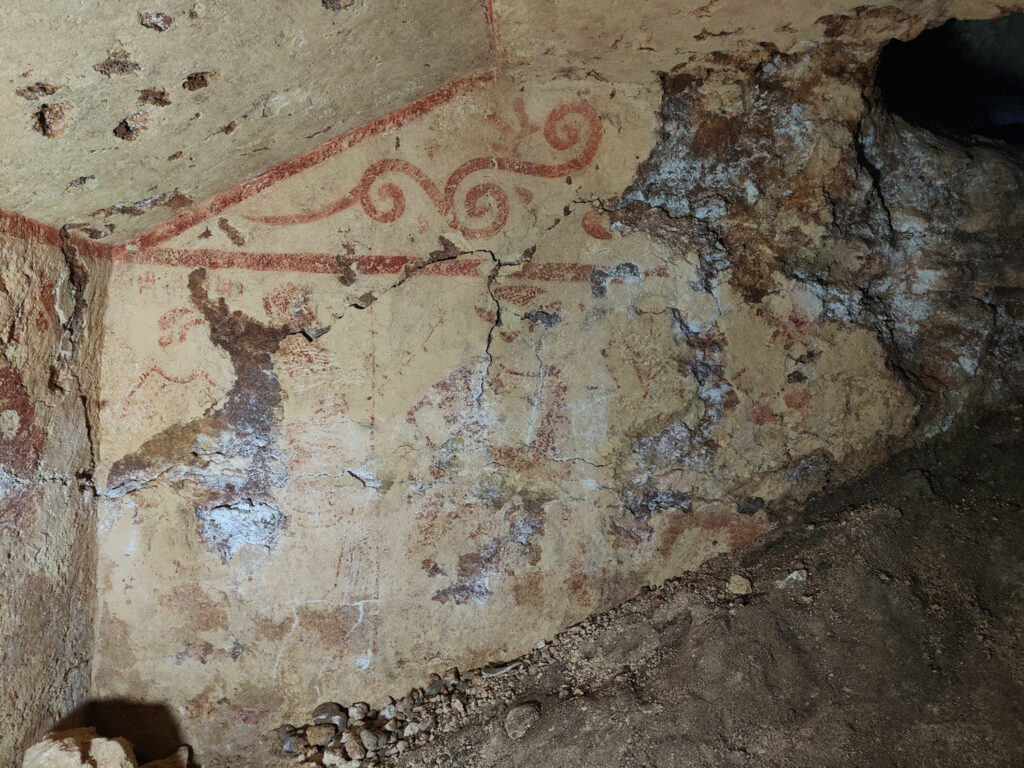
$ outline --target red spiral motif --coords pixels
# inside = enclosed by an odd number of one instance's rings
[[[301,213],[247,218],[252,221],[277,226],[305,224],[331,216],[358,203],[368,217],[382,223],[391,223],[402,217],[406,207],[405,192],[393,181],[378,182],[387,174],[402,174],[416,182],[451,228],[471,239],[493,236],[506,225],[510,211],[509,194],[495,181],[483,181],[469,188],[462,199],[462,217],[457,204],[459,186],[472,174],[489,170],[547,178],[559,177],[589,166],[594,160],[602,138],[602,127],[596,111],[584,102],[576,101],[561,105],[550,112],[545,121],[543,135],[548,145],[557,151],[567,151],[582,145],[576,155],[565,162],[553,164],[536,163],[515,158],[487,156],[474,158],[462,164],[448,177],[443,190],[416,165],[399,159],[382,159],[365,170],[358,184],[346,194],[324,207]],[[474,227],[468,222],[483,222]]]

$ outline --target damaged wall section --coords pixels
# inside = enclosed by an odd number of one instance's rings
[[[104,290],[109,264],[83,256],[67,236],[51,244],[0,234],[0,563],[0,629],[4,695],[0,701],[0,755],[16,761],[21,750],[80,706],[89,692],[94,645],[95,579],[95,520],[92,500],[93,434],[97,405],[91,394],[97,391]]]
[[[890,36],[908,37],[943,18],[920,9],[809,4],[783,25],[769,6],[708,4],[626,37],[589,4],[567,0],[549,13],[586,8],[587,32],[571,39],[573,62],[526,56],[491,83],[373,136],[134,255],[112,274],[102,377],[99,681],[102,695],[174,702],[206,765],[226,765],[275,725],[304,717],[318,700],[375,699],[420,683],[427,672],[515,656],[569,624],[767,532],[786,506],[880,461],[980,404],[1016,396],[1020,362],[1021,164],[995,144],[967,148],[909,125],[874,103],[874,63]],[[498,3],[497,18],[524,41],[558,42],[539,3]],[[645,45],[666,38],[694,41],[690,50]],[[672,71],[651,76],[652,56]],[[664,17],[642,2],[641,20]]]

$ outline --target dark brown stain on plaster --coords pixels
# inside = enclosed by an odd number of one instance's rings
[[[892,5],[877,7],[863,5],[852,8],[852,14],[830,14],[818,18],[815,23],[824,26],[824,37],[831,39],[849,36],[856,37],[863,36],[865,27],[878,25],[889,31],[888,37],[897,37],[908,27],[916,21],[914,17],[902,9]]]
[[[222,217],[218,219],[218,228],[225,233],[231,242],[237,246],[243,246],[246,241],[244,235],[225,218]]]
[[[131,74],[140,70],[141,68],[139,64],[133,60],[131,54],[123,48],[110,53],[107,59],[95,65],[93,69],[108,77],[115,75],[121,76]]]
[[[68,183],[66,189],[69,190],[79,189],[86,186],[90,181],[94,181],[96,177],[92,174],[87,176],[79,176]]]
[[[189,274],[189,293],[192,304],[208,323],[211,343],[228,354],[236,377],[222,404],[190,422],[169,427],[145,442],[136,452],[117,461],[110,471],[108,494],[116,497],[135,490],[156,477],[166,474],[170,481],[186,485],[193,491],[198,534],[208,549],[228,561],[243,544],[250,543],[274,548],[287,520],[271,501],[270,490],[285,481],[284,468],[274,452],[278,429],[276,410],[282,401],[281,389],[272,360],[282,341],[291,334],[305,333],[301,323],[309,318],[302,312],[280,326],[267,325],[238,310],[231,311],[223,297],[211,297],[206,269],[198,269]],[[223,461],[231,465],[227,470],[220,468]],[[246,468],[239,473],[239,458]]]
[[[162,88],[149,88],[140,91],[140,95],[137,102],[141,105],[149,105],[162,107],[171,105],[171,100],[167,91]]]
[[[21,97],[30,100],[37,100],[45,96],[49,96],[55,94],[60,88],[60,86],[42,82],[37,82],[33,84],[16,89],[16,94]]]
[[[39,110],[33,114],[33,129],[48,138],[54,138],[63,135],[67,130],[70,124],[70,117],[73,109],[72,105],[65,103],[58,103],[54,104],[43,104]]]
[[[137,113],[123,120],[114,128],[113,133],[117,138],[127,141],[133,141],[137,140],[142,131],[146,129],[147,116],[143,113]]]
[[[191,206],[194,201],[176,189],[171,192],[162,193],[130,203],[117,203],[113,206],[95,211],[92,215],[108,217],[115,215],[126,215],[132,217],[139,216],[156,207],[168,207],[174,210],[180,210]]]
[[[349,255],[337,254],[335,257],[335,262],[338,268],[338,279],[344,286],[350,286],[356,282],[357,276],[355,271],[352,266],[356,260]]]
[[[216,71],[201,71],[188,74],[182,85],[184,89],[190,91],[196,91],[208,87],[211,83],[213,77],[217,74]]]

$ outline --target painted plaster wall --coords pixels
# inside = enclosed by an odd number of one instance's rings
[[[498,54],[494,65],[425,104],[368,127],[264,189],[241,188],[177,218],[114,254],[100,391],[99,649],[94,678],[99,695],[168,703],[207,762],[229,761],[279,722],[300,718],[319,700],[375,699],[420,682],[427,672],[517,655],[564,626],[770,529],[770,510],[879,460],[915,434],[945,426],[977,393],[985,372],[972,365],[1000,329],[974,311],[998,287],[1019,290],[1019,272],[995,242],[975,242],[971,253],[996,257],[954,302],[946,289],[957,274],[950,232],[1021,226],[1017,176],[963,175],[947,232],[932,231],[907,171],[882,192],[865,162],[900,156],[899,141],[942,166],[920,135],[870,120],[864,98],[877,49],[894,34],[908,37],[954,13],[982,17],[999,11],[987,2],[852,8],[849,4],[790,3],[783,9],[739,3],[608,3],[495,3]],[[932,386],[924,392],[905,374],[925,368]],[[982,227],[974,215],[994,205],[999,212]]]
[[[102,287],[109,264],[78,255],[73,248],[39,241],[35,227],[27,224],[20,233],[29,240],[13,236],[10,227],[0,237],[0,612],[0,764],[16,765],[21,751],[81,704],[89,693],[96,607],[94,514],[91,486],[93,456],[89,426],[95,420],[95,403],[84,396],[96,391],[99,362],[99,320],[102,310]]]
[[[306,0],[256,4],[239,0],[173,0],[141,6],[116,0],[53,0],[44,4],[23,4],[0,17],[0,79],[0,125],[3,129],[2,206],[52,226],[70,225],[84,236],[106,243],[124,243],[181,211],[362,124],[416,100],[483,65],[492,53],[485,6],[476,0]],[[387,55],[389,45],[403,55]]]

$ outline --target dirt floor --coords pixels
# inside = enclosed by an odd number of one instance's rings
[[[700,571],[640,595],[619,608],[568,630],[524,659],[426,684],[424,690],[399,701],[390,727],[379,716],[371,727],[397,734],[362,762],[401,766],[601,768],[719,766],[1023,766],[1024,762],[1024,436],[1021,414],[992,415],[887,464],[872,475],[832,491],[783,516],[778,532],[753,550],[714,560]]]

